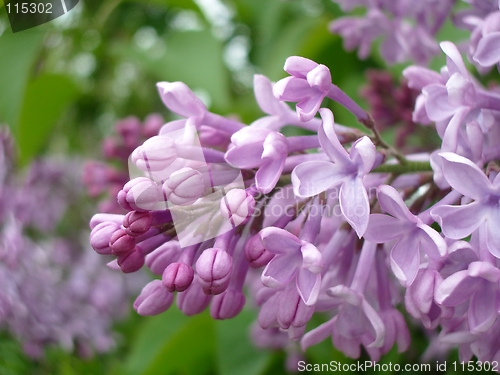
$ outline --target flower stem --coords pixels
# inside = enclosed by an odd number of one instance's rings
[[[408,173],[427,172],[431,172],[432,170],[430,162],[424,161],[411,161],[407,160],[405,164],[384,164],[377,167],[371,172],[378,173],[392,173],[397,175],[402,174]]]

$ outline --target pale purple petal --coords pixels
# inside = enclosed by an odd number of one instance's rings
[[[294,194],[298,197],[308,197],[316,195],[324,191],[341,183],[346,176],[344,169],[342,167],[330,162],[322,161],[310,161],[298,165],[293,171],[291,176],[294,189]]]
[[[445,41],[440,43],[441,48],[447,56],[447,68],[448,66],[450,76],[457,72],[458,72],[465,76],[468,76],[468,71],[464,63],[461,55],[457,47],[451,42]]]
[[[498,63],[500,60],[500,32],[496,31],[489,34],[482,38],[479,42],[476,50],[472,58],[482,66],[488,67]]]
[[[317,90],[313,90],[307,97],[303,98],[298,102],[296,106],[297,112],[301,121],[308,121],[312,119],[316,114],[325,96],[326,95]]]
[[[349,177],[340,188],[340,205],[342,213],[351,226],[355,229],[358,237],[362,237],[365,232],[368,225],[370,210],[369,202],[365,187],[364,187],[362,179],[358,177]]]
[[[477,334],[485,332],[491,328],[497,317],[496,305],[497,299],[497,292],[496,288],[491,282],[483,281],[480,288],[473,296],[471,300],[468,315],[469,326],[472,333]]]
[[[343,336],[351,339],[358,338],[366,332],[366,326],[367,320],[361,306],[352,305],[347,303],[342,306],[342,308],[337,316],[335,327],[338,332]]]
[[[486,241],[488,249],[496,258],[500,258],[500,217],[500,213],[497,207],[493,207],[489,209],[491,211],[486,220]]]
[[[457,110],[450,120],[447,126],[443,136],[442,149],[444,151],[456,151],[458,144],[458,138],[460,127],[470,110],[468,107],[463,107]]]
[[[456,110],[456,107],[450,105],[448,101],[448,91],[444,85],[436,84],[432,84],[425,87],[422,91],[425,96],[426,96],[425,107],[427,115],[431,120],[436,121],[441,121],[446,120],[452,117]]]
[[[288,254],[275,256],[268,264],[265,268],[261,276],[261,280],[263,284],[269,287],[274,287],[288,284],[295,276],[297,272],[297,268],[299,268],[301,264],[301,258],[300,253],[292,253]]]
[[[334,129],[334,119],[333,115],[331,111],[327,109],[320,109],[320,114],[323,120],[323,124],[318,130],[318,136],[320,144],[323,150],[333,162],[338,163],[343,165],[347,165],[351,164],[351,161],[349,155],[339,141]]]
[[[442,78],[441,75],[434,71],[423,67],[417,66],[410,66],[403,71],[403,75],[408,81],[408,87],[420,91],[426,86],[432,84],[439,83],[443,84],[445,83]]]
[[[420,243],[420,247],[431,259],[438,260],[442,258],[446,253],[447,248],[446,243],[439,233],[429,226],[424,224],[419,224],[416,226],[420,229],[419,234]]]
[[[371,242],[380,243],[384,243],[395,239],[403,235],[408,229],[408,223],[404,222],[393,217],[388,215],[380,214],[371,214],[369,220],[367,228],[364,234],[365,239]]]
[[[392,269],[397,278],[402,281],[404,285],[408,286],[412,284],[417,274],[420,264],[420,257],[417,239],[413,236],[409,235],[401,238],[394,246],[390,255]]]
[[[307,73],[317,67],[318,65],[317,63],[309,59],[303,57],[297,56],[290,56],[285,60],[284,70],[293,76],[301,78],[307,78]]]
[[[207,112],[207,109],[203,103],[191,90],[188,86],[181,82],[158,82],[157,86],[160,96],[165,105],[173,112],[185,117],[190,117],[194,116],[201,117]]]
[[[309,347],[318,343],[324,340],[329,337],[332,333],[335,321],[334,319],[331,319],[326,322],[306,333],[301,340],[301,348],[305,351]]]
[[[300,254],[300,249],[303,243],[298,238],[289,232],[283,229],[274,227],[269,227],[261,230],[260,232],[260,236],[265,249],[274,253],[279,254],[285,254],[290,252]]]
[[[301,268],[298,273],[296,283],[297,289],[301,298],[307,306],[313,306],[316,302],[319,294],[321,283],[321,274],[315,274],[304,268]]]
[[[369,348],[377,347],[381,347],[383,345],[385,336],[385,327],[383,321],[373,307],[364,299],[363,299],[361,307],[371,326],[371,332],[375,337],[373,342],[368,345]]]
[[[444,176],[447,182],[457,191],[466,196],[475,200],[481,199],[492,191],[492,185],[484,173],[473,162],[468,159],[453,153],[447,152],[438,154],[443,158],[442,164]]]
[[[312,244],[305,242],[301,247],[301,252],[303,260],[302,267],[306,269],[315,274],[317,274],[321,272],[324,264],[323,257],[320,251]]]
[[[417,221],[415,217],[409,210],[396,189],[391,186],[387,185],[382,185],[377,188],[378,192],[377,196],[382,209],[391,215],[401,220],[416,223]]]
[[[485,209],[483,205],[478,202],[474,202],[464,206],[448,206],[448,205],[437,207],[431,210],[431,215],[440,225],[445,236],[454,239],[461,239],[466,237],[479,227],[486,218],[487,211]]]
[[[293,102],[297,102],[301,100],[311,92],[318,91],[311,88],[308,83],[305,79],[298,78],[291,76],[292,77],[287,77],[275,83],[273,90],[274,95],[278,100],[282,101]]]
[[[275,160],[271,159],[266,161],[259,169],[255,175],[255,179],[257,188],[261,193],[266,194],[270,192],[274,189],[282,173],[285,161],[285,158]]]
[[[445,306],[453,307],[467,300],[481,285],[483,280],[481,278],[471,277],[466,269],[455,273],[443,280],[436,290],[435,297],[436,302]]]
[[[476,100],[476,91],[473,83],[468,77],[463,75],[459,73],[455,73],[447,80],[446,86],[448,93],[448,101],[451,105],[456,106],[470,106],[474,104]]]
[[[254,85],[254,89],[255,97],[259,106],[264,113],[271,115],[276,115],[282,113],[287,108],[286,104],[279,101],[274,97],[273,90],[273,86],[270,80],[264,75],[256,74],[253,81]]]
[[[375,146],[372,142],[367,136],[363,136],[363,137],[357,140],[352,146],[350,153],[350,157],[353,162],[357,165],[360,172],[362,176],[368,173],[372,168],[375,162],[376,156],[376,150]]]

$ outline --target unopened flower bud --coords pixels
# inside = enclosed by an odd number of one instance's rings
[[[181,251],[181,249],[178,241],[173,241],[173,240],[165,243],[146,256],[145,260],[146,264],[154,274],[158,275],[162,275],[167,266],[177,260]]]
[[[171,263],[171,264],[167,266],[163,273],[162,278],[163,285],[171,292],[177,291],[182,292],[186,290],[191,284],[193,280],[194,276],[194,271],[191,266],[181,262]]]
[[[215,319],[229,319],[234,317],[238,315],[241,311],[245,303],[245,297],[241,290],[235,290],[229,287],[225,292],[219,295],[213,297],[212,303],[210,308],[210,312],[211,316]]]
[[[125,228],[127,234],[133,237],[139,236],[147,232],[151,227],[152,218],[151,213],[147,211],[143,212],[137,211],[130,211],[125,217],[123,221],[123,225]]]
[[[152,210],[161,198],[161,189],[151,179],[144,177],[138,177],[129,181],[117,195],[118,202],[124,209],[128,210],[147,211]]]
[[[190,316],[198,314],[204,311],[209,304],[213,296],[204,294],[202,289],[200,280],[198,276],[199,275],[195,275],[193,281],[189,287],[184,292],[178,293],[177,298],[177,306],[185,315]]]
[[[140,170],[148,172],[149,171],[160,171],[165,169],[169,166],[176,160],[177,156],[176,148],[174,140],[169,137],[159,135],[148,139],[145,143],[134,150],[131,156],[132,161]]]
[[[111,250],[114,255],[121,256],[130,253],[134,248],[136,244],[136,240],[132,237],[128,235],[124,229],[119,228],[112,234],[109,243]]]
[[[234,189],[229,191],[221,201],[220,208],[222,216],[231,221],[232,225],[236,226],[247,222],[253,213],[255,206],[255,202],[254,197],[242,189]]]
[[[232,257],[224,250],[213,248],[211,248],[204,251],[196,262],[196,271],[200,278],[200,280],[204,293],[216,295],[222,293],[227,287],[229,283],[232,270]]]
[[[137,271],[145,264],[145,259],[143,255],[138,250],[134,250],[130,253],[118,257],[117,261],[123,273],[132,273]]]
[[[134,308],[138,314],[145,316],[157,315],[167,310],[172,304],[174,297],[164,286],[160,280],[153,280],[144,287],[134,303]]]
[[[202,196],[205,188],[202,174],[198,171],[188,167],[186,167],[174,172],[173,172],[163,185],[163,192],[170,203],[177,205],[188,205],[193,203]]]
[[[112,252],[110,245],[111,238],[115,232],[119,229],[119,225],[115,223],[111,222],[103,222],[94,227],[91,232],[90,237],[90,243],[96,252],[100,254],[111,254]]]
[[[260,238],[259,233],[250,238],[245,245],[245,256],[249,264],[253,268],[259,268],[264,266],[268,264],[270,260],[274,257],[274,254],[265,249]]]

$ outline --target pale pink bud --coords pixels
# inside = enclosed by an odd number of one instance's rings
[[[202,173],[189,167],[185,167],[177,171],[173,172],[163,185],[163,191],[169,202],[176,205],[188,205],[194,203],[197,199],[201,197],[204,191],[204,183]]]
[[[110,239],[109,245],[113,254],[119,256],[125,255],[130,253],[134,248],[136,244],[136,240],[132,237],[127,234],[123,228],[118,228],[112,235]]]
[[[152,218],[151,213],[147,211],[146,212],[134,211],[130,211],[125,217],[123,221],[123,225],[125,228],[127,234],[133,237],[139,236],[147,232],[151,228]]]
[[[134,303],[134,308],[138,314],[145,316],[157,315],[167,310],[172,304],[174,297],[172,293],[171,293],[165,288],[160,280],[153,280],[144,287]]]
[[[151,179],[144,177],[138,177],[129,181],[117,195],[118,203],[126,210],[148,211],[154,209],[155,205],[161,200],[161,189]]]
[[[149,171],[162,171],[172,164],[177,158],[177,154],[175,142],[172,138],[160,135],[148,139],[144,144],[136,148],[131,155],[131,160],[140,170],[148,172]]]
[[[118,257],[117,261],[123,273],[132,273],[138,271],[143,266],[145,262],[145,258],[140,251],[134,250],[131,253]]]
[[[177,291],[182,292],[186,290],[191,284],[193,280],[194,276],[194,271],[191,266],[181,262],[177,262],[171,264],[167,266],[163,273],[162,278],[163,285],[171,292]]]
[[[115,223],[111,222],[104,222],[95,226],[92,230],[90,236],[90,243],[96,252],[100,254],[110,254],[112,253],[110,245],[110,241],[113,234],[119,229],[119,225]]]
[[[212,297],[211,295],[206,295],[202,289],[200,279],[196,274],[193,281],[186,291],[177,294],[177,305],[179,308],[185,315],[190,316],[203,312],[211,301]]]
[[[167,266],[177,260],[181,251],[178,241],[168,241],[162,245],[146,256],[146,264],[154,274],[158,275],[162,275]]]
[[[220,209],[222,216],[231,221],[232,225],[235,226],[242,224],[248,221],[254,211],[255,205],[254,197],[242,189],[234,189],[229,191],[221,201],[220,205]]]
[[[213,297],[212,303],[210,309],[210,313],[213,319],[229,319],[234,317],[238,315],[241,311],[245,303],[245,297],[242,291],[229,288],[223,293],[219,295]]]
[[[211,248],[204,251],[196,262],[196,271],[200,278],[200,280],[204,293],[216,295],[222,293],[227,287],[230,280],[232,269],[232,257],[225,251],[221,249]]]
[[[264,266],[268,264],[270,260],[274,257],[274,254],[265,249],[260,238],[259,234],[253,236],[249,239],[245,245],[245,257],[249,263],[252,268],[259,268]]]

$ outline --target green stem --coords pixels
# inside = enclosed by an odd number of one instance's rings
[[[424,172],[428,172],[433,171],[431,167],[430,162],[424,161],[408,161],[404,165],[400,164],[384,164],[377,167],[371,172],[378,173],[389,173],[400,174],[409,173]]]

